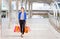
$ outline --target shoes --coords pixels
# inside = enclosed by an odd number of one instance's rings
[[[23,38],[23,34],[21,34],[22,39]]]

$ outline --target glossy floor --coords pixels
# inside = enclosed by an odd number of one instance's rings
[[[31,29],[29,33],[25,34],[27,33],[25,33],[23,38],[21,38],[20,34],[21,36],[21,33],[17,33],[13,32],[14,26],[17,24],[15,22],[11,23],[10,28],[9,30],[9,25],[7,29],[7,27],[3,28],[2,29],[2,36],[0,36],[1,39],[60,39],[60,35],[52,26],[49,22],[48,18],[40,18],[42,19],[39,18],[35,19],[37,18],[33,18],[31,19],[27,19],[27,25],[29,25],[30,29]],[[3,26],[7,25],[5,24],[5,22]],[[1,35],[1,31],[0,33]]]

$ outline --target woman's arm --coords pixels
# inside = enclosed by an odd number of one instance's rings
[[[20,16],[21,12],[19,12],[18,15],[18,20],[20,20]]]
[[[27,15],[25,11],[25,25],[26,23]]]
[[[27,15],[25,11],[25,21],[27,19]]]

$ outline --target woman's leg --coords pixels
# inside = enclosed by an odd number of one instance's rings
[[[22,39],[23,37],[25,26],[25,21],[24,20],[20,20],[20,24],[21,32],[22,33],[21,35]]]
[[[22,20],[18,21],[20,22],[20,30],[22,34]]]
[[[22,26],[23,29],[22,34],[24,34],[25,26],[25,20],[23,20],[23,26],[22,24],[23,28]]]

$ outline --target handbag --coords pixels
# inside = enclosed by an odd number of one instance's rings
[[[31,30],[30,29],[28,26],[25,26],[25,31],[23,32],[27,33]]]
[[[17,24],[14,29],[14,32],[20,32],[20,28]]]
[[[14,32],[20,32],[20,26],[18,25],[17,24],[14,28]],[[29,26],[25,26],[24,33],[28,33],[30,31],[30,27]]]

